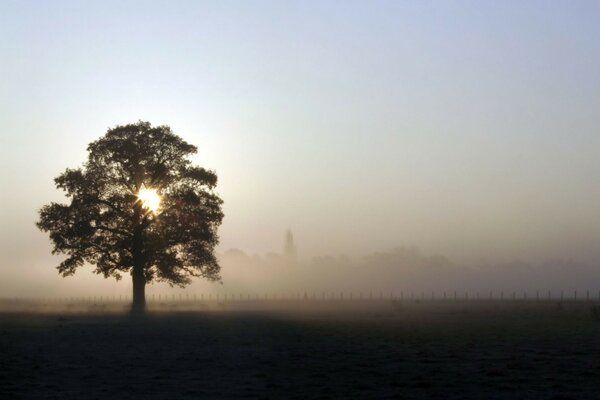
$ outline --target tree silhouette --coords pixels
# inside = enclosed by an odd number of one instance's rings
[[[43,231],[49,232],[53,245],[53,254],[65,254],[69,256],[56,268],[64,276],[73,275],[85,262],[95,266],[95,273],[119,280],[126,271],[132,275],[133,287],[132,313],[143,313],[145,309],[145,284],[155,280],[183,287],[191,281],[190,277],[202,277],[212,281],[219,280],[220,267],[214,254],[214,248],[218,243],[217,229],[224,216],[221,209],[222,201],[214,191],[218,178],[214,172],[192,165],[188,157],[197,152],[197,148],[174,134],[168,126],[152,127],[149,122],[140,122],[109,129],[105,135],[88,146],[88,159],[81,169],[68,169],[55,179],[56,186],[66,192],[70,204],[52,203],[41,208],[37,226]]]

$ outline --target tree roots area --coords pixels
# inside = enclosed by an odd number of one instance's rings
[[[154,312],[135,318],[125,313],[64,313],[0,312],[0,399],[310,399],[387,399],[597,399],[600,379],[600,325],[596,306],[589,304],[571,308],[558,305],[449,306],[408,303],[359,308],[273,310],[208,310],[193,312]]]

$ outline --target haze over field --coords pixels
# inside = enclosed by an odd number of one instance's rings
[[[175,132],[200,149],[194,162],[217,171],[225,218],[220,231],[224,286],[215,288],[201,281],[191,285],[194,290],[270,291],[283,290],[368,290],[414,287],[419,290],[558,289],[597,289],[589,282],[599,282],[600,244],[600,113],[600,3],[592,1],[418,2],[90,2],[4,2],[0,9],[0,297],[97,293],[130,293],[129,278],[118,284],[85,271],[63,280],[54,269],[62,257],[51,256],[49,238],[34,226],[40,206],[63,198],[52,181],[63,169],[80,165],[86,159],[86,146],[113,126],[143,120],[171,126]],[[281,253],[284,231],[292,228],[299,254],[293,264],[266,253]],[[156,284],[148,292],[167,290]]]

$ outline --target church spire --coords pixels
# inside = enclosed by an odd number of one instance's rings
[[[285,239],[284,250],[284,256],[290,260],[295,260],[297,255],[296,249],[292,232],[289,228],[286,233]]]

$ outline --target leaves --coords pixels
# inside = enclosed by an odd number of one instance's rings
[[[135,262],[142,263],[147,281],[158,280],[181,286],[188,284],[192,275],[218,281],[220,268],[214,255],[214,249],[218,242],[217,230],[223,219],[222,201],[214,191],[218,179],[214,172],[192,165],[188,158],[198,150],[177,136],[166,126],[153,127],[147,122],[141,122],[112,128],[102,137],[88,146],[88,159],[82,168],[68,169],[55,180],[56,186],[64,191],[70,202],[66,204],[52,203],[41,208],[37,226],[43,231],[49,232],[54,254],[65,254],[69,257],[57,267],[62,276],[71,275],[86,262],[96,266],[95,272],[120,279],[122,272],[130,272]],[[136,194],[143,185],[157,190],[161,197],[161,211],[158,215],[140,212]]]

